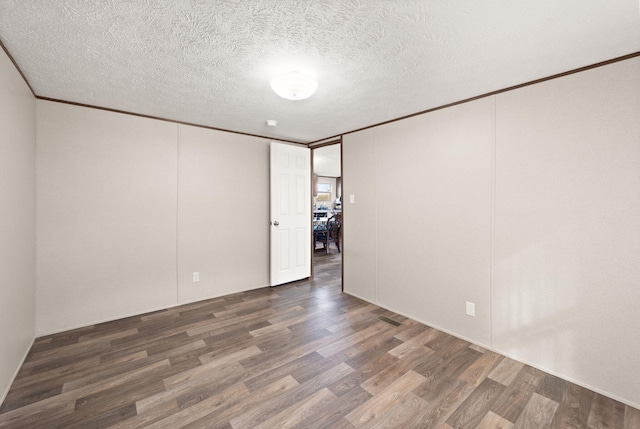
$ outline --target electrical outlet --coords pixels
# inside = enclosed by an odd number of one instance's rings
[[[193,282],[196,283],[194,282],[199,282],[200,280],[200,273],[198,272],[193,272]]]
[[[475,317],[475,304],[471,302],[466,302],[466,313],[468,316]]]

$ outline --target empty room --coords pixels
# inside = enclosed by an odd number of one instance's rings
[[[640,428],[640,3],[636,0],[543,0],[535,2],[450,0],[320,0],[0,1],[0,428],[512,428]],[[334,163],[328,171],[319,165],[328,158]]]

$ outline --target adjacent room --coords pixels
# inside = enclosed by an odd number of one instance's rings
[[[542,0],[538,2],[413,0],[291,1],[0,1],[0,428],[493,428],[640,428],[640,69],[640,5],[637,0]]]
[[[342,215],[342,189],[341,166],[341,147],[340,143],[328,144],[313,149],[312,153],[313,173],[313,237],[314,263],[317,262],[315,258],[324,255],[332,255],[332,260],[341,261]]]

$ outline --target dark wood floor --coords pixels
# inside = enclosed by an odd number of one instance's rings
[[[315,279],[273,288],[264,288],[62,333],[37,339],[0,410],[0,427],[23,428],[372,428],[599,428],[640,429],[640,411],[535,369],[347,295],[340,292],[340,256],[334,249],[329,256],[317,254]]]

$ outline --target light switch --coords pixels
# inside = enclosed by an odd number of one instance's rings
[[[355,196],[354,194],[350,194],[349,196],[349,200],[351,204],[355,204]]]
[[[193,272],[193,282],[196,283],[194,282],[199,282],[200,278],[200,276],[199,272]]]
[[[475,317],[475,304],[470,302],[466,302],[466,314],[469,316]]]

